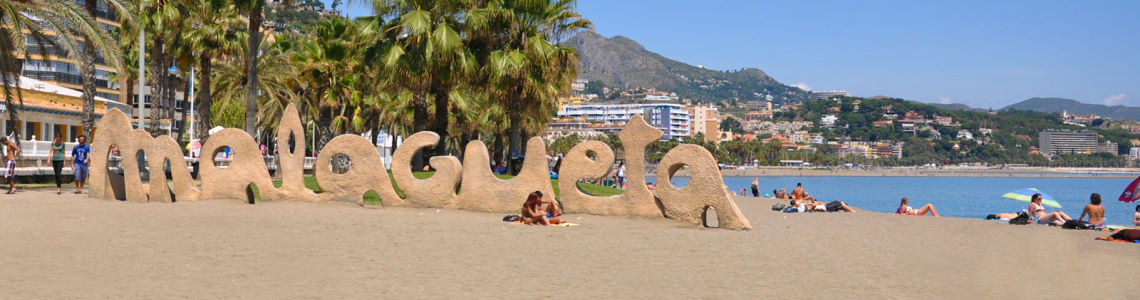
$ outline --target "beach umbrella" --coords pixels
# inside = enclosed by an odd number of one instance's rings
[[[1126,203],[1130,203],[1134,201],[1140,200],[1140,177],[1135,180],[1128,186],[1126,188],[1120,197],[1119,200]]]
[[[1007,193],[1002,196],[1004,198],[1022,201],[1025,202],[1030,202],[1033,194],[1042,194],[1042,205],[1060,209],[1062,208],[1061,204],[1056,201],[1052,196],[1035,188],[1024,188],[1016,190]]]

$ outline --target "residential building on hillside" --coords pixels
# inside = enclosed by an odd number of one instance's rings
[[[959,130],[956,135],[957,139],[968,140],[974,140],[974,136],[970,131],[963,129],[964,130]]]
[[[1098,144],[1098,148],[1097,153],[1110,153],[1114,155],[1119,155],[1118,144],[1110,141],[1106,141]]]
[[[1134,160],[1140,160],[1140,147],[1131,147],[1129,153],[1129,157]]]
[[[848,92],[844,90],[837,90],[833,91],[829,91],[811,92],[809,96],[810,100],[814,100],[829,99],[833,97],[844,97],[849,96]]]
[[[836,115],[832,114],[828,114],[830,115],[826,115],[821,118],[820,124],[825,127],[830,128],[834,127],[838,119]]]
[[[580,119],[590,122],[596,122],[608,127],[607,131],[620,131],[620,127],[630,120],[634,115],[641,115],[648,124],[663,131],[663,140],[673,139],[690,136],[690,113],[683,105],[662,103],[660,104],[628,104],[606,105],[570,105],[564,106],[558,110],[557,117],[564,118]]]
[[[585,79],[578,78],[571,84],[572,91],[581,91],[585,90],[585,88],[589,81]]]
[[[708,103],[704,105],[698,105],[688,106],[689,113],[691,117],[691,134],[703,133],[706,141],[716,142],[719,141],[719,132],[720,120],[717,108]]]
[[[1050,129],[1039,133],[1039,148],[1042,153],[1049,154],[1075,153],[1088,154],[1099,151],[1097,142],[1099,136],[1097,133],[1085,130],[1080,131],[1064,130],[1054,130]]]

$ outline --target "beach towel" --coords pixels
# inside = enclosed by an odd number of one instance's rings
[[[555,227],[571,227],[578,226],[581,224],[565,222],[558,224],[554,225],[550,225],[550,226]],[[517,225],[527,225],[521,221],[514,221],[510,224]]]

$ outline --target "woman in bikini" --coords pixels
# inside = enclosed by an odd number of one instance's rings
[[[1056,211],[1048,214],[1042,204],[1042,195],[1038,193],[1032,196],[1028,210],[1031,215],[1036,217],[1038,224],[1047,224],[1054,223],[1059,225],[1064,223],[1066,221],[1073,219],[1062,211]]]
[[[901,215],[913,215],[920,216],[925,215],[928,213],[935,217],[940,217],[940,215],[932,204],[927,204],[916,210],[908,205],[909,201],[908,198],[903,197],[901,201],[900,205],[896,211],[896,214]]]
[[[535,191],[528,196],[521,210],[521,221],[525,224],[556,225],[562,223],[557,217],[562,214],[556,202],[552,200],[543,200],[543,194],[539,191]],[[541,209],[543,204],[549,204],[546,210]]]

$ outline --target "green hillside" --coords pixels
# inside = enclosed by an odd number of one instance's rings
[[[784,103],[807,100],[809,92],[780,83],[759,69],[751,68],[734,71],[719,71],[702,68],[670,59],[648,50],[636,42],[626,37],[618,36],[607,38],[590,31],[585,31],[562,43],[578,49],[582,65],[579,77],[592,81],[603,82],[607,87],[624,89],[645,88],[655,88],[662,91],[676,92],[678,96],[704,102],[716,102],[736,99],[740,101],[755,100],[764,100],[769,94],[775,103]]]

